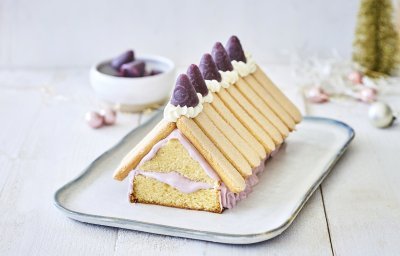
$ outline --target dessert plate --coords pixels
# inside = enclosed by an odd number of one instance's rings
[[[239,202],[237,206],[220,214],[150,205],[138,204],[131,205],[128,200],[129,179],[119,182],[112,179],[112,175],[115,168],[124,155],[162,118],[162,113],[158,113],[151,119],[125,136],[118,144],[103,154],[89,165],[80,176],[60,188],[55,194],[54,198],[56,207],[71,218],[83,222],[166,235],[203,240],[222,243],[241,244],[250,244],[270,239],[282,233],[290,225],[312,194],[331,170],[335,163],[344,153],[354,136],[354,130],[344,123],[330,119],[315,117],[305,117],[302,123],[298,125],[297,131],[291,134],[277,155],[268,161],[265,172],[261,175],[260,180],[248,198]]]

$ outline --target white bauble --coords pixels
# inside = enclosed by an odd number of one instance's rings
[[[381,128],[385,128],[389,126],[393,123],[394,119],[394,117],[393,113],[391,109],[387,104],[380,102],[375,102],[370,106],[369,111],[368,113],[370,122],[376,127]]]

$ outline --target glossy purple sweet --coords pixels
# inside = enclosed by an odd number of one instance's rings
[[[150,76],[156,75],[162,73],[162,71],[153,69],[153,70],[150,71]]]
[[[152,70],[148,71],[146,70],[143,76],[152,76],[162,73],[162,71],[158,70]]]
[[[144,76],[145,72],[145,62],[137,60],[132,62],[126,63],[121,66],[120,71],[121,76],[126,77],[140,77]]]
[[[203,97],[207,95],[208,93],[208,89],[200,71],[200,70],[197,65],[193,64],[191,64],[188,69],[186,73],[190,80],[196,92],[201,94]]]
[[[177,106],[181,106],[194,107],[198,105],[199,103],[199,99],[193,86],[189,78],[186,74],[180,74],[177,79],[175,87],[172,96],[171,101],[170,101],[172,105]]]
[[[116,57],[111,61],[111,65],[115,70],[119,70],[123,64],[128,63],[134,61],[134,52],[131,50],[129,50]]]
[[[206,80],[216,80],[219,82],[221,82],[222,78],[220,73],[219,73],[216,65],[213,60],[211,55],[207,53],[202,56],[199,67],[203,77]]]
[[[216,65],[218,69],[224,72],[227,71],[232,71],[233,69],[230,58],[227,53],[225,49],[221,43],[220,42],[216,42],[212,50],[211,54]]]
[[[246,58],[241,44],[239,39],[235,36],[231,36],[228,41],[225,48],[231,60],[246,62]]]

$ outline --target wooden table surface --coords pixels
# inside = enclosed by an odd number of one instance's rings
[[[0,255],[231,255],[400,255],[400,124],[385,130],[374,129],[368,122],[367,115],[368,106],[362,103],[340,102],[318,105],[307,104],[296,87],[288,66],[267,66],[268,73],[302,109],[305,114],[326,116],[344,121],[355,129],[356,137],[346,153],[320,187],[314,194],[293,223],[283,234],[271,240],[252,245],[225,245],[85,224],[67,218],[53,206],[53,194],[61,186],[78,175],[93,159],[112,146],[123,136],[147,118],[149,114],[120,114],[116,125],[97,130],[90,129],[83,120],[86,111],[98,108],[98,103],[89,85],[87,69],[19,70],[0,70],[0,159]],[[397,89],[381,98],[390,103],[395,109],[400,110],[400,83]]]

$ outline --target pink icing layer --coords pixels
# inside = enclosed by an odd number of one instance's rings
[[[192,193],[197,191],[201,189],[210,189],[214,187],[213,185],[207,183],[201,182],[193,181],[185,177],[177,172],[171,172],[165,173],[146,171],[135,170],[133,175],[137,175],[138,174],[151,178],[155,179],[159,181],[167,184],[175,188],[184,193]]]
[[[223,182],[220,187],[221,195],[221,205],[225,208],[232,209],[235,205],[236,207],[237,202],[243,199],[247,198],[248,195],[253,191],[253,187],[259,182],[259,180],[258,176],[262,173],[263,173],[265,169],[265,165],[268,159],[275,156],[279,150],[280,146],[279,145],[272,153],[268,155],[261,161],[260,165],[254,168],[253,167],[252,175],[247,178],[246,181],[246,186],[245,190],[239,193],[234,193],[228,190],[228,189]]]

